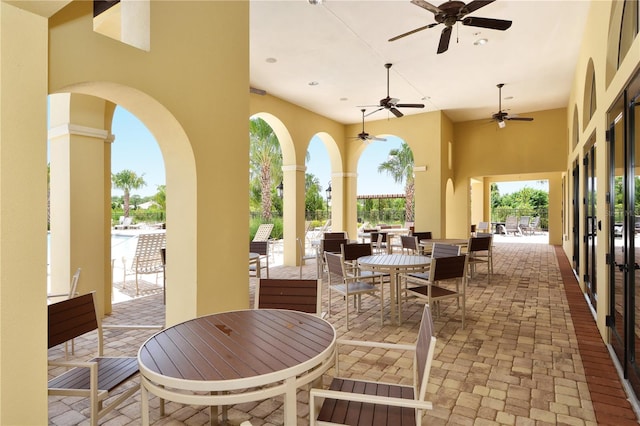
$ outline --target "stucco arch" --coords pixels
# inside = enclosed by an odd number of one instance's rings
[[[624,7],[626,2],[619,2],[613,1],[611,5],[608,36],[606,46],[606,62],[605,83],[607,88],[611,83],[618,69],[619,63],[618,59],[620,40],[620,32]]]
[[[252,115],[250,118],[260,118],[266,122],[273,130],[277,137],[280,144],[283,160],[282,165],[297,164],[296,148],[293,141],[290,133],[282,121],[272,114],[265,112],[260,112]]]
[[[104,99],[123,107],[136,116],[150,130],[157,142],[164,158],[166,177],[167,207],[167,245],[170,256],[172,247],[180,247],[179,254],[172,256],[171,269],[167,282],[167,316],[172,311],[180,312],[186,309],[180,308],[195,299],[197,270],[196,225],[197,210],[196,201],[196,167],[194,155],[190,142],[183,128],[174,116],[162,105],[150,96],[137,89],[110,82],[86,82],[63,87],[55,93],[75,93],[89,95]],[[174,291],[175,281],[170,280],[172,276],[180,278],[180,291]]]

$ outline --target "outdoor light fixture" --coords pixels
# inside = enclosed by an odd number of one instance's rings
[[[283,182],[281,181],[279,185],[276,188],[277,194],[279,198],[282,198],[283,196]]]
[[[498,127],[501,128],[505,128],[506,126],[506,125],[505,121],[501,120],[499,121],[498,122]]]
[[[326,190],[326,195],[327,201],[330,201],[331,199],[331,194],[332,190],[331,185],[331,181],[329,181],[328,186]]]

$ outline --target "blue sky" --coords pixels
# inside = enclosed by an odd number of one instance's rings
[[[143,174],[147,185],[133,193],[145,197],[157,193],[157,186],[165,184],[165,172],[162,154],[152,134],[138,119],[123,108],[118,106],[115,111],[113,123],[113,132],[115,140],[112,146],[112,172],[116,173],[125,169],[130,169],[139,175]],[[391,149],[400,148],[401,138],[385,136],[387,141],[372,141],[364,151],[358,163],[358,195],[391,194],[404,193],[404,185],[395,183],[392,178],[385,173],[378,173],[377,166],[386,160]],[[321,195],[324,196],[331,174],[328,152],[319,138],[314,137],[309,144],[310,159],[307,164],[307,172],[315,175],[319,180],[322,187]],[[519,182],[498,183],[500,194],[515,192],[526,186],[531,188],[548,190],[548,184],[541,185],[536,181],[523,181]],[[112,188],[113,195],[122,195],[122,191]]]

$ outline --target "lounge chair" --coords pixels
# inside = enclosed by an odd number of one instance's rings
[[[522,232],[520,228],[518,220],[516,216],[508,216],[506,219],[505,223],[504,228],[505,235],[509,235],[509,233],[513,233],[515,235],[522,235]]]
[[[149,234],[139,234],[135,254],[129,273],[135,274],[135,278],[136,296],[139,295],[139,275],[146,274],[156,274],[156,286],[158,283],[158,274],[164,271],[164,264],[161,251],[166,245],[166,233],[151,233]],[[127,269],[125,264],[124,272],[123,289],[125,288],[126,283]]]

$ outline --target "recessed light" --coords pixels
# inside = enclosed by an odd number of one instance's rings
[[[348,98],[344,97],[340,98],[340,101],[348,101]]]
[[[429,96],[425,96],[420,99],[424,101],[431,99],[430,98]]]
[[[272,57],[267,57],[265,61],[268,63],[276,63],[277,61],[277,59]]]
[[[510,100],[514,98],[513,96],[507,96],[509,97],[504,97],[505,100]]]
[[[474,45],[483,45],[487,43],[488,43],[488,39],[484,38],[480,38],[474,42]]]
[[[312,81],[307,84],[311,86],[315,86],[319,85],[319,82],[315,81]]]

